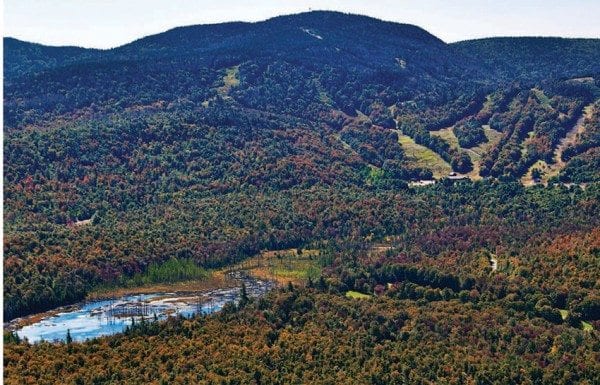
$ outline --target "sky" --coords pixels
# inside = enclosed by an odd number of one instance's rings
[[[112,48],[142,37],[164,31],[177,26],[235,21],[259,21],[275,16],[315,10],[334,10],[371,16],[385,20],[418,25],[447,42],[494,36],[551,36],[600,38],[600,0],[373,0],[259,0],[251,1],[229,0],[4,0],[4,35],[28,41],[52,45],[72,45],[97,48]]]

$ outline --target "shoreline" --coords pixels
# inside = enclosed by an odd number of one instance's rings
[[[210,277],[202,280],[192,280],[173,283],[160,283],[135,287],[117,287],[105,290],[103,289],[93,291],[87,294],[84,299],[75,303],[60,306],[53,309],[42,312],[15,318],[9,321],[3,322],[3,330],[13,332],[22,328],[52,317],[62,313],[80,310],[85,305],[96,301],[111,300],[116,300],[123,297],[147,294],[158,294],[162,295],[171,294],[177,295],[204,294],[216,290],[235,288],[239,286],[241,279],[231,275],[237,273],[248,273],[248,270],[238,270],[226,272],[225,270],[212,271]],[[255,277],[249,274],[247,274],[251,277],[258,280],[265,280],[261,277]]]
[[[87,294],[84,301],[108,300],[130,295],[158,293],[163,292],[175,293],[198,292],[216,289],[228,288],[236,286],[237,280],[226,276],[222,271],[216,271],[211,273],[210,277],[200,280],[190,280],[172,283],[157,283],[140,286],[128,287],[100,288],[93,290]]]

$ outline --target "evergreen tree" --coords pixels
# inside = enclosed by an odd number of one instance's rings
[[[242,285],[240,291],[240,296],[239,307],[242,308],[246,306],[249,303],[250,299],[249,299],[246,286],[244,282],[242,282]]]

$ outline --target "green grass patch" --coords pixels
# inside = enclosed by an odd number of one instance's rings
[[[227,96],[232,88],[239,86],[240,82],[239,75],[239,66],[235,66],[226,69],[225,74],[223,78],[223,85],[217,89],[218,93],[222,96]]]
[[[582,330],[587,331],[591,331],[594,329],[592,324],[588,322],[582,321],[581,322],[581,326]],[[558,309],[560,313],[561,317],[563,321],[567,319],[569,312],[568,310],[564,309]]]
[[[533,88],[532,91],[539,102],[544,108],[552,109],[549,97],[541,90],[537,88]]]
[[[453,131],[452,127],[448,127],[436,131],[432,131],[429,133],[433,136],[435,136],[439,137],[445,141],[451,146],[449,147],[459,150],[461,149],[458,140]]]
[[[428,148],[415,143],[413,139],[399,131],[396,131],[398,135],[398,141],[403,149],[408,162],[417,167],[428,169],[432,171],[435,178],[439,178],[447,176],[452,170],[451,166],[435,152]]]
[[[488,142],[481,143],[478,145],[469,149],[468,153],[471,155],[475,154],[478,156],[477,161],[484,155],[492,149],[501,139],[503,134],[493,129],[488,125],[484,125],[482,126],[484,133],[488,140]]]
[[[563,309],[559,309],[560,315],[561,313],[561,317],[563,320],[567,320],[566,319],[568,315],[568,310]]]
[[[332,257],[330,253],[324,253],[316,249],[290,249],[286,250],[278,250],[264,251],[253,257],[236,265],[237,268],[249,271],[251,275],[264,279],[269,279],[284,284],[290,281],[294,283],[300,283],[305,282],[309,279],[316,281],[322,274],[322,268],[332,263]]]
[[[274,268],[272,273],[277,276],[287,278],[291,278],[303,280],[308,279],[316,280],[321,274],[321,270],[318,266],[309,265],[307,266],[298,266],[291,268]]]
[[[345,295],[347,298],[360,299],[367,299],[371,297],[371,295],[366,294],[355,291],[347,291]]]
[[[321,268],[318,262],[318,258],[311,257],[293,256],[286,255],[279,258],[275,258],[269,261],[269,272],[276,277],[283,278],[289,278],[297,280],[305,280],[309,279],[316,280],[321,274]]]
[[[502,138],[503,134],[502,132],[497,131],[493,129],[488,125],[483,125],[484,133],[490,142],[497,142]]]
[[[521,177],[521,182],[526,186],[530,186],[534,184],[532,175],[532,171],[537,168],[542,172],[541,179],[540,179],[543,184],[547,183],[549,179],[558,174],[562,168],[562,165],[557,163],[551,164],[546,163],[544,160],[537,160],[534,164],[530,166],[526,173]]]
[[[226,86],[233,87],[237,86],[241,83],[238,77],[239,73],[239,66],[236,66],[229,68],[226,70],[226,74],[223,79]]]
[[[485,135],[489,141],[481,143],[476,146],[469,148],[462,148],[459,143],[457,138],[453,131],[452,126],[435,131],[430,132],[431,136],[436,136],[442,139],[449,144],[451,148],[460,151],[464,151],[470,158],[473,164],[473,170],[466,174],[473,180],[481,179],[479,174],[482,156],[488,152],[492,147],[498,143],[503,134],[490,128],[489,125],[483,125],[482,127]]]

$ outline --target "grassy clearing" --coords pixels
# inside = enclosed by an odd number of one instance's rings
[[[478,180],[482,178],[479,175],[480,168],[481,158],[480,154],[470,149],[466,149],[461,147],[456,136],[453,131],[453,127],[449,127],[436,131],[432,131],[431,135],[437,136],[441,138],[449,144],[451,148],[461,151],[465,152],[470,158],[473,165],[473,170],[466,174],[469,178],[473,180]]]
[[[559,309],[560,315],[561,313],[561,317],[563,320],[567,320],[566,319],[568,315],[568,310],[563,309]]]
[[[483,178],[479,175],[482,156],[486,153],[498,143],[503,134],[490,128],[488,124],[481,127],[483,127],[484,132],[489,142],[481,143],[477,146],[470,148],[462,148],[459,143],[458,140],[453,131],[453,127],[444,128],[436,131],[432,131],[431,135],[439,137],[448,143],[451,148],[461,151],[463,151],[470,157],[473,164],[473,170],[466,175],[472,180],[478,180]]]
[[[413,166],[429,169],[433,172],[433,174],[436,179],[447,176],[452,170],[450,165],[436,153],[427,147],[415,143],[413,139],[408,136],[403,134],[400,130],[397,130],[398,137],[399,142],[405,153],[408,163],[412,163]]]
[[[578,142],[580,136],[585,130],[585,122],[586,118],[591,118],[594,111],[594,104],[590,104],[585,107],[582,114],[579,118],[576,123],[573,127],[559,143],[555,150],[554,157],[556,164],[561,166],[561,169],[565,165],[562,159],[562,154],[565,149],[570,146]]]
[[[589,323],[584,321],[582,321],[582,328],[584,331],[588,331],[588,332],[593,330],[593,326]]]
[[[534,169],[538,169],[542,171],[542,175],[540,179],[540,183],[546,184],[549,178],[553,176],[557,175],[560,169],[554,165],[550,165],[542,160],[538,160],[533,164],[521,178],[521,182],[524,186],[528,187],[537,184],[533,179],[532,172]]]
[[[483,143],[469,149],[464,149],[470,157],[474,166],[474,168],[472,172],[468,174],[474,181],[482,178],[479,174],[482,160],[481,159],[482,157],[498,144],[503,134],[493,129],[491,129],[489,125],[484,125],[482,126],[484,133],[488,140],[487,142]]]
[[[229,94],[232,88],[239,86],[240,82],[239,75],[239,65],[225,69],[225,74],[222,79],[223,81],[223,85],[217,88],[216,87],[217,92],[223,99],[230,100],[231,98]],[[215,100],[215,96],[206,100],[202,102],[203,107],[208,107],[211,102]]]
[[[484,133],[488,140],[488,142],[479,144],[478,146],[472,148],[472,150],[481,156],[488,152],[492,148],[499,142],[503,135],[502,133],[493,129],[488,125],[484,125],[482,126]]]
[[[223,76],[223,81],[224,85],[218,88],[218,92],[222,95],[227,95],[232,88],[236,87],[240,84],[239,75],[239,65],[232,67],[226,69],[226,73],[224,77]]]
[[[591,331],[594,329],[592,324],[588,323],[590,322],[581,321],[581,329],[585,331]],[[569,312],[568,310],[564,309],[558,309],[561,315],[561,317],[563,321],[567,319]]]
[[[150,284],[134,287],[100,286],[86,296],[86,299],[90,300],[108,298],[112,298],[135,294],[145,294],[165,292],[194,292],[205,291],[222,288],[234,287],[240,284],[220,272],[212,272],[210,277],[200,280],[192,280],[173,283],[166,283]]]
[[[373,244],[369,249],[367,253],[368,257],[377,256],[385,256],[387,252],[393,248],[393,247],[389,241],[386,242]]]
[[[266,279],[275,281],[281,284],[286,284],[290,282],[297,284],[305,283],[308,279],[315,280],[320,277],[322,268],[328,264],[327,255],[315,249],[286,249],[288,250],[264,251],[250,259],[244,261],[233,267],[233,269],[239,269],[248,271],[252,275],[261,279]]]
[[[453,127],[448,127],[435,131],[430,131],[431,135],[439,137],[445,141],[449,144],[451,148],[460,150],[461,148],[459,144],[458,140],[453,131]]]
[[[541,90],[537,88],[533,88],[532,91],[540,103],[544,108],[552,109],[552,106],[551,106],[549,97]]]
[[[366,294],[355,291],[347,291],[345,295],[346,297],[354,299],[366,299],[371,298],[371,295]]]

